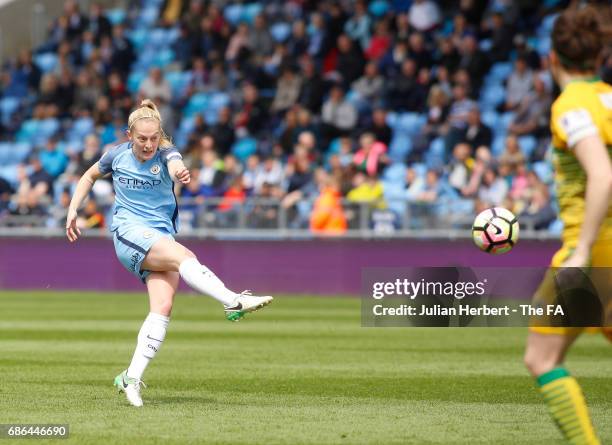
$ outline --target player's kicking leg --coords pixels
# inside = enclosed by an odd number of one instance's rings
[[[159,271],[170,270],[179,272],[181,277],[191,288],[203,294],[209,295],[223,304],[226,318],[231,321],[238,321],[246,314],[260,309],[272,302],[273,297],[252,295],[248,292],[236,293],[228,289],[222,281],[209,269],[200,263],[192,252],[177,242],[163,237],[153,245],[147,254],[143,262],[142,269],[147,270]]]
[[[152,272],[146,279],[147,288],[149,295],[150,311],[139,332],[137,345],[130,366],[115,378],[114,385],[125,394],[129,403],[134,406],[139,407],[144,405],[140,394],[141,388],[145,386],[141,379],[149,363],[155,356],[159,350],[165,338],[173,303],[174,296],[178,287],[179,275],[175,272]]]

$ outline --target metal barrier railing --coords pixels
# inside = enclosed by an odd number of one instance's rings
[[[310,222],[314,201],[301,200],[292,206],[285,206],[279,199],[263,198],[248,198],[239,202],[217,197],[203,200],[185,197],[179,201],[179,221],[182,234],[197,236],[306,236],[311,233]],[[341,204],[347,227],[346,235],[354,237],[386,236],[395,237],[468,238],[471,234],[470,230],[475,210],[466,211],[469,206],[464,206],[464,212],[457,211],[455,202],[418,203],[401,200],[388,200],[377,202],[354,202],[344,199]],[[29,232],[43,231],[47,235],[63,234],[66,211],[55,207],[49,216],[0,214],[0,236]],[[536,231],[531,221],[521,221],[521,238],[555,238],[547,231]],[[111,205],[100,209],[108,218],[112,217]]]

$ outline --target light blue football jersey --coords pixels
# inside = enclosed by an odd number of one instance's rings
[[[132,142],[126,142],[115,147],[104,154],[99,161],[99,169],[103,174],[112,173],[113,184],[115,191],[115,201],[111,231],[115,231],[122,223],[141,223],[149,227],[164,229],[169,233],[177,233],[177,225],[178,207],[174,191],[174,183],[169,173],[167,165],[169,160],[182,159],[181,154],[173,147],[165,149],[158,149],[154,157],[143,163],[137,160],[132,150]]]

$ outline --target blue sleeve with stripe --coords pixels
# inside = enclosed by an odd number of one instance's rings
[[[166,165],[167,165],[168,161],[178,159],[176,160],[181,160],[182,156],[177,149],[174,146],[172,147],[160,149],[160,154],[162,162]]]
[[[98,160],[99,169],[102,174],[107,174],[112,172],[112,165],[113,161],[117,155],[121,151],[118,147],[110,150],[103,154],[99,161]]]

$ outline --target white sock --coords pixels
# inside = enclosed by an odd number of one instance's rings
[[[162,343],[165,339],[167,327],[169,323],[169,317],[155,313],[150,312],[146,318],[138,334],[138,342],[130,365],[127,371],[128,377],[135,378],[140,381],[149,362],[156,354],[160,348]]]
[[[238,294],[227,289],[222,281],[209,269],[205,266],[201,265],[196,258],[188,258],[181,263],[179,267],[179,272],[184,281],[193,289],[201,293],[209,295],[219,301],[226,306],[233,306]]]

